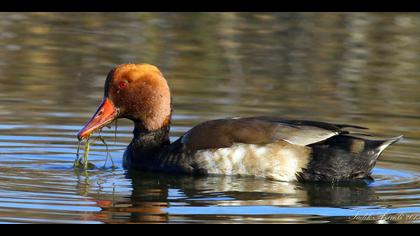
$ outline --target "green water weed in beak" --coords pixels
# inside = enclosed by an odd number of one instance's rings
[[[102,136],[100,131],[98,135],[95,139],[92,140],[90,135],[87,139],[86,138],[83,156],[83,158],[80,157],[80,151],[82,143],[82,140],[79,140],[77,149],[76,158],[73,165],[73,168],[78,169],[83,169],[85,170],[92,169],[96,168],[94,164],[88,161],[88,158],[90,150],[90,145],[94,144],[95,142],[100,141],[103,143],[106,148],[106,153],[107,151],[104,167],[105,168],[108,161],[109,160],[111,161],[112,165],[112,169],[113,169],[117,168],[114,162],[110,153],[108,145],[103,137]]]

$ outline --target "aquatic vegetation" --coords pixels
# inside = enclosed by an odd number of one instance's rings
[[[106,157],[105,161],[104,166],[105,167],[109,159],[111,161],[113,170],[115,168],[116,168],[115,164],[111,156],[108,145],[105,140],[102,136],[100,131],[97,137],[91,140],[91,136],[87,137],[85,141],[85,145],[82,159],[80,156],[80,151],[83,140],[79,140],[76,154],[76,158],[73,165],[73,168],[78,169],[82,169],[86,170],[91,169],[97,168],[96,167],[93,163],[89,162],[88,158],[90,150],[90,146],[94,144],[95,142],[99,141],[103,142],[102,143],[106,148]],[[115,141],[116,139],[116,132],[115,134]]]
[[[113,170],[115,168],[116,168],[115,164],[113,160],[109,151],[109,149],[108,145],[105,140],[102,136],[98,136],[97,139],[98,139],[105,145],[107,154],[106,157],[105,164],[104,162],[104,167],[105,167],[108,161],[108,159],[111,161]]]
[[[89,153],[90,149],[90,137],[88,137],[85,142],[85,145],[83,154],[83,158],[80,157],[80,150],[82,142],[82,140],[79,140],[78,145],[76,156],[76,158],[73,165],[74,168],[82,168],[86,170],[91,168],[95,168],[95,165],[91,163],[89,163],[88,158]]]

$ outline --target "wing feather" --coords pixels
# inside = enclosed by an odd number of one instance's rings
[[[290,120],[267,117],[252,117],[248,118],[223,119],[209,121],[199,124],[186,133],[179,141],[190,150],[195,150],[217,148],[223,148],[231,146],[235,143],[256,144],[267,144],[282,140],[295,145],[305,146],[323,141],[337,135],[351,133],[344,128],[367,129],[360,126],[340,124],[333,124],[324,122],[301,120]]]

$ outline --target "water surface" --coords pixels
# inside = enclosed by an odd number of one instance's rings
[[[189,223],[420,223],[420,214],[420,78],[420,14],[318,13],[184,13],[0,13],[0,223],[148,223],[152,222]],[[120,157],[131,138],[132,123],[120,120],[116,141],[112,129],[102,131],[117,167],[112,169],[109,162],[105,167],[106,147],[99,143],[91,147],[90,160],[98,167],[85,174],[72,170],[77,144],[76,133],[90,117],[101,100],[105,76],[114,65],[128,62],[145,62],[159,65],[172,89],[174,112],[171,139],[175,139],[194,125],[205,120],[235,116],[271,115],[295,119],[311,119],[367,126],[382,138],[404,134],[405,139],[385,151],[373,173],[374,182],[342,185],[285,183],[252,178],[220,177],[194,178],[123,170]]]

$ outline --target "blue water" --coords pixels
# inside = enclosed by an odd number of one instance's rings
[[[301,223],[420,223],[420,116],[420,85],[418,65],[420,58],[420,14],[391,13],[116,13],[0,13],[0,149],[0,223]],[[112,169],[109,161],[105,167],[106,147],[100,143],[92,145],[89,159],[97,168],[85,172],[72,169],[77,147],[76,134],[93,113],[101,100],[105,76],[114,65],[128,62],[148,62],[159,66],[170,84],[173,100],[172,141],[201,121],[226,117],[269,115],[295,119],[310,119],[353,124],[370,127],[372,132],[382,137],[393,137],[403,134],[405,139],[384,151],[373,173],[374,182],[347,184],[311,184],[285,183],[261,179],[213,176],[198,178],[123,170],[121,157],[132,136],[132,123],[120,120],[116,138],[113,127],[102,131],[117,168]]]

